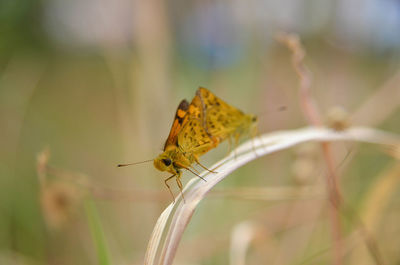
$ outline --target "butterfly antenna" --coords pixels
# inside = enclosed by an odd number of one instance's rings
[[[153,159],[149,160],[147,160],[139,162],[130,163],[124,164],[118,164],[117,167],[123,167],[133,165],[144,163],[153,161]]]
[[[257,116],[260,117],[267,115],[275,114],[277,112],[282,112],[287,110],[289,108],[285,105],[282,105],[274,109],[272,114],[270,110],[261,112],[262,113],[258,113]]]

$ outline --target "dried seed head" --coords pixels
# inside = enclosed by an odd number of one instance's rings
[[[348,113],[343,107],[339,106],[335,106],[328,111],[327,118],[327,122],[329,127],[337,131],[341,131],[347,129],[350,125],[350,118]]]
[[[55,229],[60,228],[69,221],[75,212],[81,200],[81,195],[77,187],[71,185],[64,182],[53,182],[45,185],[41,191],[40,200],[43,213],[46,222],[48,226]]]
[[[297,159],[292,166],[292,171],[295,179],[297,183],[302,185],[307,184],[308,184],[314,180],[315,180],[317,174],[316,169],[315,161],[311,159],[305,158],[303,159]]]

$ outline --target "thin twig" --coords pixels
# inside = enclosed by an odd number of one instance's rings
[[[306,54],[301,44],[298,36],[294,34],[290,34],[282,32],[282,33],[277,34],[277,40],[283,44],[287,46],[292,53],[292,64],[294,68],[299,79],[300,104],[303,111],[310,124],[317,126],[322,124],[318,109],[311,94],[311,87],[312,81],[311,74],[307,67],[305,66],[303,61]]]

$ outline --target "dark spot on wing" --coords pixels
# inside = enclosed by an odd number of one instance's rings
[[[178,107],[178,109],[180,109],[186,111],[188,110],[189,106],[189,102],[185,99],[181,101]]]
[[[176,119],[177,119],[179,124],[182,124],[183,122],[183,117],[181,117],[177,116]]]
[[[185,116],[189,107],[189,105],[188,101],[184,100],[182,100],[179,105],[176,113],[175,118],[178,122],[180,124],[182,124]]]

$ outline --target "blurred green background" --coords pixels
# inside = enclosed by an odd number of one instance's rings
[[[297,128],[308,125],[299,107],[297,78],[292,66],[290,52],[275,40],[274,35],[282,30],[299,34],[307,52],[305,61],[313,76],[313,93],[323,116],[338,104],[349,110],[352,124],[376,127],[393,132],[400,132],[399,110],[400,1],[390,0],[347,1],[309,0],[270,1],[266,0],[235,1],[89,0],[2,0],[0,7],[0,264],[98,264],[96,250],[83,205],[87,196],[93,197],[99,216],[112,264],[141,264],[152,229],[160,213],[172,201],[162,180],[169,174],[159,172],[149,163],[126,168],[115,168],[118,163],[152,159],[158,155],[168,134],[175,110],[182,98],[192,99],[198,86],[204,86],[232,105],[259,116],[261,133]],[[328,216],[319,199],[297,200],[250,200],[243,197],[215,196],[211,194],[196,212],[183,238],[174,264],[228,264],[231,233],[237,224],[250,220],[262,227],[259,238],[253,242],[248,254],[248,264],[329,264],[331,260],[331,236]],[[299,187],[323,181],[326,172],[323,161],[316,162],[316,170],[304,175],[295,166],[297,160],[303,156],[302,150],[292,150],[261,158],[237,171],[215,188],[220,191],[245,187]],[[359,214],[385,168],[392,166],[392,159],[376,146],[356,146],[346,143],[333,146],[337,165],[350,152],[346,165],[340,168],[340,181],[344,198]],[[393,188],[380,216],[374,238],[387,264],[400,264],[400,211],[399,190]],[[47,148],[50,152],[48,171],[40,183],[37,170],[37,155]],[[226,155],[228,146],[223,144],[202,158],[203,164],[209,165]],[[343,216],[343,238],[347,240],[358,228],[353,218]],[[359,248],[365,248],[363,240],[358,238],[344,257],[344,264],[349,264]],[[312,147],[312,162],[320,156],[319,149]],[[363,257],[372,264],[371,254],[365,252]],[[52,205],[59,192],[64,197]],[[184,182],[192,177],[185,173]]]

